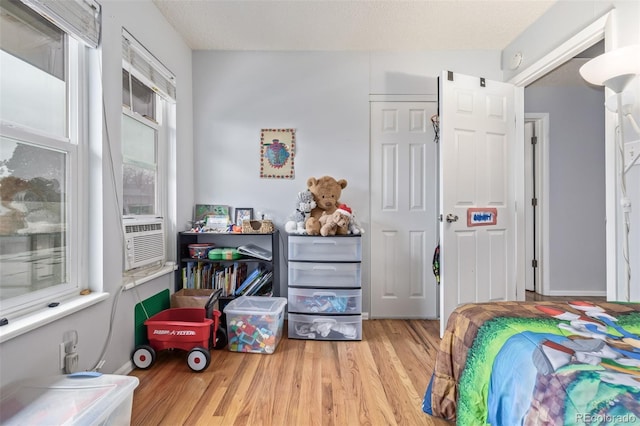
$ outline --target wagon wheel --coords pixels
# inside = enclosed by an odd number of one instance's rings
[[[154,349],[150,346],[146,345],[141,345],[136,347],[132,355],[132,361],[134,365],[138,368],[142,369],[146,369],[150,367],[155,361],[156,357],[156,353]]]
[[[190,350],[188,354],[187,361],[188,365],[192,370],[197,372],[201,371],[205,369],[209,366],[211,359],[210,352],[206,349],[201,347],[197,347]]]
[[[228,338],[226,330],[223,328],[218,328],[215,335],[214,349],[220,349],[224,348],[227,344],[228,342]]]

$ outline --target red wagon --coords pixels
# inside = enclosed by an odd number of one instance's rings
[[[216,291],[211,296],[205,308],[173,308],[162,311],[143,322],[147,328],[148,345],[140,345],[135,348],[132,356],[132,360],[135,366],[142,369],[150,368],[155,361],[157,351],[168,349],[179,349],[188,351],[187,362],[189,367],[194,371],[202,371],[210,365],[210,348],[220,349],[227,345],[226,329],[219,328],[221,312],[211,308],[220,293]]]

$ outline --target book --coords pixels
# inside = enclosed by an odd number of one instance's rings
[[[265,287],[268,288],[272,281],[273,272],[269,271],[262,276],[260,278],[256,284],[247,289],[245,295],[258,295]]]
[[[256,269],[252,271],[240,285],[236,290],[234,294],[237,296],[242,294],[251,284],[258,280],[263,272],[264,271],[260,268],[256,268]]]
[[[241,294],[245,295],[252,295],[261,287],[267,282],[270,282],[271,278],[271,272],[266,272],[268,273],[261,274],[259,278],[253,281],[250,286]]]
[[[261,259],[267,261],[272,261],[272,252],[269,250],[258,246],[253,244],[248,244],[237,247],[238,253],[244,255]]]

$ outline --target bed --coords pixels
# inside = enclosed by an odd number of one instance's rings
[[[499,425],[640,424],[640,314],[640,304],[577,301],[573,302],[507,302],[468,304],[457,308],[450,316],[437,356],[434,372],[424,397],[423,406],[425,413],[464,425],[492,424]]]

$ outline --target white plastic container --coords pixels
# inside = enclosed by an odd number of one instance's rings
[[[361,305],[362,293],[362,289],[349,289],[345,290],[337,289],[325,289],[297,288],[291,287],[288,291],[288,300],[289,312],[300,313],[341,314],[360,314],[362,310]]]
[[[349,261],[354,262],[361,261],[361,240],[360,235],[338,236],[297,236],[293,235],[288,237],[288,259],[291,261],[314,261],[318,262]]]
[[[306,262],[297,262],[291,261],[288,265],[288,278],[289,286],[305,287],[340,288],[356,288],[361,286],[361,263],[332,263]]]
[[[272,354],[275,350],[282,336],[284,320],[284,309],[287,303],[287,299],[282,297],[240,296],[229,303],[224,309],[226,317],[229,350],[235,352],[246,352]]]
[[[362,340],[362,315],[321,315],[299,314],[288,313],[288,337],[296,339],[337,340]]]
[[[133,396],[134,391],[139,382],[138,377],[118,375],[104,375],[89,372],[70,375],[35,378],[8,385],[1,390],[0,409],[0,422],[3,426],[64,425],[92,426],[101,425],[130,425]]]

